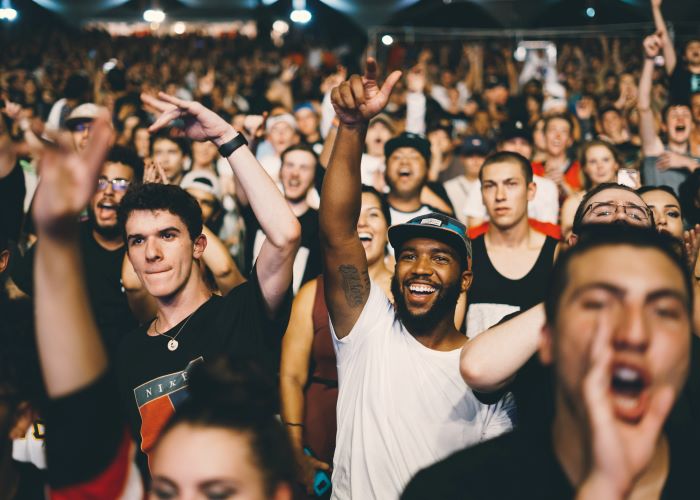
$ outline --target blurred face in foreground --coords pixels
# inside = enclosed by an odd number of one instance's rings
[[[599,335],[610,334],[609,345],[612,355],[609,378],[609,402],[618,426],[631,433],[650,408],[650,401],[664,388],[670,387],[677,396],[683,386],[688,370],[691,333],[688,295],[680,268],[658,249],[619,244],[597,247],[573,258],[568,265],[568,281],[560,297],[555,322],[545,327],[540,354],[544,363],[553,363],[557,380],[556,411],[567,415],[586,426],[586,411],[583,395],[583,383],[590,368],[589,354],[593,340]]]
[[[153,479],[149,499],[196,499],[291,500],[291,491],[288,485],[284,484],[274,488],[271,495],[265,484],[264,474],[256,462],[255,456],[250,444],[250,437],[245,433],[222,427],[209,427],[180,423],[168,431],[162,436],[154,450],[151,471]]]

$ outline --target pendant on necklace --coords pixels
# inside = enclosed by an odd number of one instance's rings
[[[172,339],[168,342],[167,346],[169,351],[175,351],[178,347],[179,344],[177,340],[173,339]]]

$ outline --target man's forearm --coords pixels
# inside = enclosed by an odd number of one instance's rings
[[[466,383],[473,389],[483,392],[491,392],[499,389],[512,378],[521,367],[537,352],[540,336],[540,332],[545,321],[544,304],[540,304],[515,317],[482,333],[474,339],[466,343],[462,349],[460,364],[460,371]]]
[[[320,223],[322,237],[327,243],[335,237],[344,238],[355,233],[361,205],[361,177],[360,166],[361,156],[367,129],[367,123],[355,126],[340,125],[326,175],[325,175],[321,198]]]
[[[56,238],[49,234],[40,234],[37,244],[35,264],[35,291],[37,343],[47,390],[49,397],[60,397],[71,393],[87,385],[98,378],[106,370],[107,358],[90,310],[88,297],[83,279],[83,270],[76,225],[73,238]]]
[[[257,219],[269,242],[276,247],[280,248],[289,246],[291,242],[296,242],[298,238],[298,222],[278,188],[247,146],[242,146],[233,152],[227,159],[232,168],[239,185],[244,192]]]

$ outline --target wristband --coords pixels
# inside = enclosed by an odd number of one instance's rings
[[[219,154],[224,158],[227,158],[234,152],[239,148],[244,145],[248,145],[247,141],[243,135],[239,133],[231,140],[221,145],[218,149]]]
[[[283,422],[285,426],[300,427],[304,427],[304,424],[302,423],[284,422]]]

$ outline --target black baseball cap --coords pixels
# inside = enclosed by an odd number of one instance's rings
[[[514,122],[509,122],[502,125],[499,139],[501,143],[516,138],[522,138],[532,144],[533,140],[532,136],[532,132],[528,126],[519,120]]]
[[[462,156],[487,156],[493,149],[490,141],[485,137],[478,135],[470,135],[465,138],[460,148],[459,153]]]
[[[464,258],[472,258],[472,249],[466,226],[457,220],[441,213],[433,212],[412,218],[408,222],[391,226],[388,231],[389,241],[396,251],[408,240],[414,238],[429,238],[444,242],[456,250]]]
[[[407,147],[417,150],[425,159],[427,165],[429,165],[431,156],[430,142],[425,136],[418,134],[408,132],[404,132],[386,142],[384,147],[385,157],[388,160],[392,153],[398,148]]]

